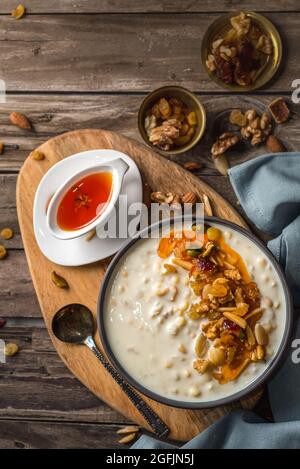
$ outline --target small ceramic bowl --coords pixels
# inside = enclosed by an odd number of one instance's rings
[[[203,106],[194,93],[180,86],[166,86],[157,89],[148,95],[143,101],[140,107],[138,115],[138,128],[143,139],[147,145],[165,155],[174,155],[186,152],[195,146],[201,139],[205,130],[206,124],[206,114]],[[197,117],[198,123],[195,130],[195,134],[187,144],[180,147],[174,147],[168,151],[164,151],[150,142],[145,129],[144,124],[147,111],[161,98],[176,98],[182,101],[190,110],[195,112]]]
[[[114,160],[101,163],[89,167],[76,172],[59,187],[50,201],[47,212],[47,225],[52,235],[61,240],[68,240],[80,237],[85,235],[92,230],[107,222],[112,213],[119,196],[124,176],[129,168],[128,164],[121,158],[119,158]],[[112,188],[110,197],[104,209],[97,218],[93,220],[82,228],[70,231],[60,228],[57,221],[57,214],[60,203],[68,190],[80,179],[89,175],[103,172],[112,172]]]

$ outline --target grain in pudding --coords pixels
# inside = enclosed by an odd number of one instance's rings
[[[270,260],[255,243],[239,232],[212,222],[204,236],[202,244],[196,249],[189,249],[193,230],[182,233],[175,231],[160,239],[142,239],[136,242],[119,261],[117,272],[111,279],[107,290],[105,307],[103,312],[106,334],[113,353],[122,366],[132,378],[145,388],[162,397],[184,402],[206,402],[220,399],[240,391],[261,375],[270,364],[280,345],[285,327],[286,309],[284,292],[278,273]]]

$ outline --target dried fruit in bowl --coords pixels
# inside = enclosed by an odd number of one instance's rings
[[[217,77],[226,84],[236,84],[243,87],[253,84],[269,58],[267,57],[273,54],[273,45],[272,40],[268,33],[262,30],[253,22],[247,13],[241,12],[240,14],[231,18],[230,23],[231,28],[221,37],[213,40],[206,59],[206,65],[209,71],[216,74]]]
[[[161,98],[147,111],[144,123],[144,128],[147,134],[150,143],[164,151],[168,151],[177,147],[179,148],[184,146],[191,141],[195,133],[195,129],[198,124],[198,121],[196,113],[187,107],[177,98],[172,97],[170,98]]]

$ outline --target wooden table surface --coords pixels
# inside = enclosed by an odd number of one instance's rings
[[[107,448],[118,447],[116,430],[125,423],[124,418],[97,399],[74,378],[59,359],[45,330],[27,267],[18,225],[15,202],[15,187],[18,171],[30,151],[48,138],[66,131],[81,128],[102,128],[117,131],[140,140],[136,124],[137,110],[145,94],[157,87],[168,84],[179,84],[199,93],[208,113],[208,133],[200,145],[189,154],[175,158],[176,162],[197,161],[204,163],[200,175],[240,210],[228,180],[216,173],[210,161],[209,148],[212,142],[213,123],[216,116],[226,109],[239,106],[243,101],[267,103],[276,95],[291,97],[293,79],[300,78],[300,48],[296,46],[299,40],[300,4],[299,0],[251,0],[243,3],[243,7],[263,12],[279,29],[283,42],[284,62],[274,81],[254,95],[240,96],[226,93],[209,80],[200,62],[201,40],[208,26],[221,14],[239,8],[240,0],[152,0],[148,3],[140,0],[30,0],[24,1],[28,14],[18,22],[11,17],[9,12],[19,3],[14,0],[2,0],[0,6],[0,36],[1,52],[0,79],[5,80],[7,89],[7,102],[0,105],[0,141],[10,144],[18,145],[18,149],[8,149],[0,157],[0,228],[7,226],[14,228],[15,236],[11,241],[5,242],[9,249],[7,260],[0,263],[0,316],[7,319],[7,326],[0,330],[0,339],[19,343],[21,351],[0,367],[0,448],[59,448],[64,447]],[[277,131],[289,150],[300,149],[300,138],[297,120],[299,108],[293,103],[290,122]],[[14,110],[25,113],[34,124],[34,131],[22,131],[9,123],[9,114]],[[234,154],[230,163],[235,164],[265,152],[263,145],[250,153]],[[267,416],[266,397],[259,410]]]

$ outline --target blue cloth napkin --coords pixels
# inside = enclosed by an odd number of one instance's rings
[[[268,243],[268,247],[283,267],[288,282],[293,294],[295,308],[300,308],[300,152],[265,155],[229,169],[229,177],[236,194],[248,218],[261,230],[272,235],[274,239]],[[293,337],[285,362],[269,384],[270,403],[274,417],[275,423],[270,423],[265,421],[253,412],[235,411],[225,416],[182,447],[187,449],[204,448],[300,448],[300,322],[295,311],[296,318]],[[177,447],[147,436],[143,436],[131,447],[136,449],[151,448],[175,448]]]

